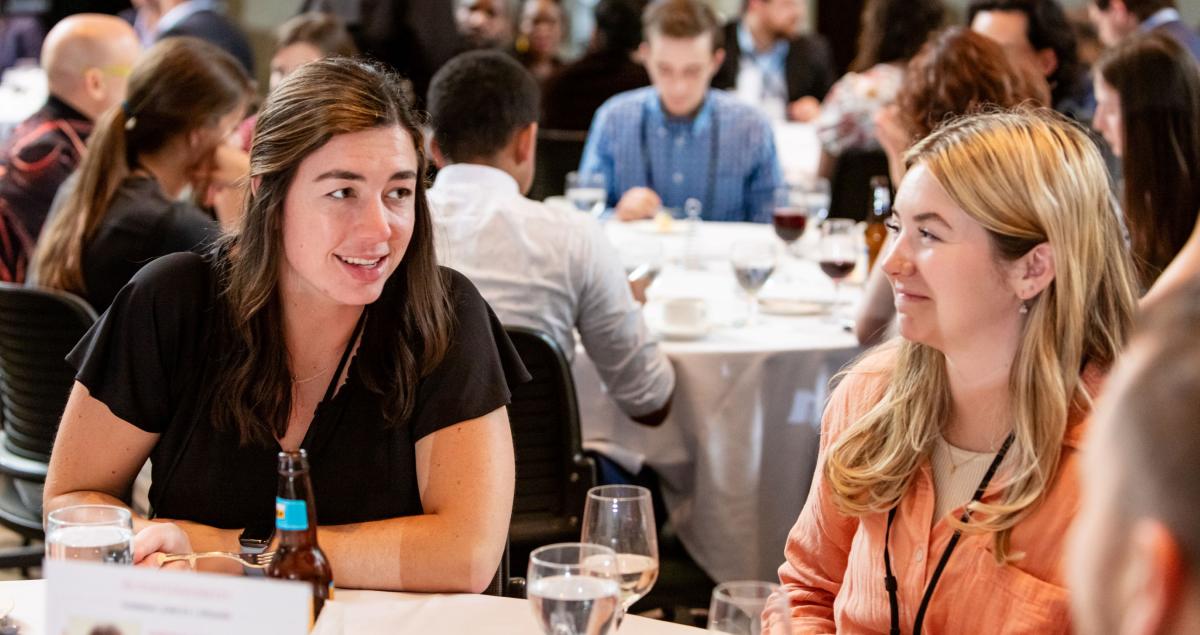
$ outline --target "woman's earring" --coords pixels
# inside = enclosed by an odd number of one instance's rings
[[[1019,309],[1019,314],[1023,315],[1027,315],[1029,311],[1028,301],[1022,301],[1021,305]]]

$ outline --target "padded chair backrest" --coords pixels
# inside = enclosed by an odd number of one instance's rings
[[[48,461],[57,427],[73,383],[74,371],[64,358],[98,317],[88,304],[74,295],[54,290],[29,288],[0,282],[0,410],[5,427],[5,449],[16,455],[37,461]]]
[[[873,193],[870,186],[870,181],[873,176],[889,176],[888,164],[886,154],[881,150],[847,150],[838,158],[830,180],[830,215],[834,217],[849,218],[859,221],[866,220],[871,209]]]
[[[559,346],[547,335],[535,330],[517,327],[506,327],[506,331],[532,377],[530,382],[513,388],[512,400],[508,410],[516,457],[516,484],[511,539],[522,548],[558,541],[579,539],[580,522],[587,491],[596,481],[594,462],[583,455],[577,401],[569,364]]]
[[[548,197],[562,195],[565,190],[565,180],[568,173],[578,169],[583,153],[587,131],[578,131],[545,129],[538,131],[534,180],[528,196],[534,200],[543,200]]]

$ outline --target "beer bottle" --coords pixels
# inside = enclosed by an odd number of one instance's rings
[[[868,272],[873,268],[887,236],[886,221],[891,212],[891,194],[888,177],[876,176],[871,178],[870,183],[872,191],[872,206],[865,233],[865,239],[868,249]]]
[[[329,561],[318,545],[316,515],[306,452],[302,449],[294,452],[279,452],[278,457],[278,485],[276,503],[276,535],[278,539],[277,551],[266,570],[267,577],[308,582],[312,587],[312,609],[311,618],[315,624],[326,600],[333,598],[333,575]]]

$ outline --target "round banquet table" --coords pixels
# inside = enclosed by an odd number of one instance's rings
[[[464,594],[419,594],[345,590],[338,589],[336,602],[326,606],[337,606],[336,619],[328,620],[324,613],[313,635],[374,635],[452,633],[470,633],[476,635],[540,635],[540,630],[526,600]],[[0,582],[0,597],[13,600],[12,617],[20,627],[20,635],[45,635],[45,582],[41,580]],[[698,634],[704,632],[696,628],[634,616],[626,616],[619,631],[620,635],[679,635]]]
[[[844,320],[835,320],[830,313],[833,285],[808,258],[786,257],[761,292],[762,307],[801,315],[761,314],[759,325],[744,326],[749,303],[737,286],[727,254],[735,240],[774,238],[770,225],[731,223],[700,223],[691,239],[685,222],[675,222],[668,233],[659,233],[652,222],[624,223],[609,221],[605,228],[629,270],[656,258],[666,263],[648,292],[645,316],[652,333],[662,329],[662,304],[670,298],[702,298],[713,326],[706,336],[692,341],[662,340],[661,345],[676,369],[677,382],[670,415],[660,428],[643,427],[627,418],[606,394],[593,364],[579,348],[573,365],[586,447],[600,451],[634,473],[645,464],[659,475],[667,510],[679,537],[697,563],[718,582],[740,579],[775,579],[788,531],[804,505],[816,460],[821,414],[830,379],[861,351]],[[858,286],[845,284],[842,313],[861,294]],[[815,236],[811,230],[793,251],[813,254]]]

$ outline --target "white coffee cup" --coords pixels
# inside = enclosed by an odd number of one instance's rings
[[[673,298],[666,300],[663,304],[663,322],[666,327],[678,329],[697,329],[705,327],[708,323],[707,306],[705,300],[696,298]]]

